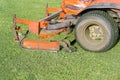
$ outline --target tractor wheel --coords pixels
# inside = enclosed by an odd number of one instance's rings
[[[108,50],[112,48],[118,41],[119,34],[118,25],[111,16],[106,13],[107,12],[101,11],[90,11],[92,12],[88,12],[82,15],[78,21],[76,27],[75,32],[76,40],[82,48],[89,51],[98,52],[103,52]]]

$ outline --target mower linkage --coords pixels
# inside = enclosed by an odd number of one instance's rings
[[[72,52],[74,50],[71,46],[70,41],[66,40],[68,39],[64,39],[61,41],[51,41],[45,42],[47,41],[31,40],[27,40],[26,38],[29,33],[31,33],[36,34],[40,36],[40,38],[47,38],[58,35],[62,32],[64,32],[68,29],[64,27],[65,25],[69,26],[71,25],[70,21],[66,23],[65,21],[62,26],[62,28],[61,26],[60,28],[61,22],[59,26],[59,24],[56,25],[60,27],[58,28],[55,27],[54,29],[56,30],[56,33],[55,34],[51,33],[53,34],[45,33],[47,34],[42,34],[42,33],[38,31],[40,30],[44,30],[46,27],[46,29],[49,28],[45,26],[49,26],[50,30],[52,28],[52,25],[49,24],[49,21],[53,18],[54,18],[59,15],[62,11],[59,11],[55,13],[50,16],[47,17],[43,19],[38,21],[38,22],[36,21],[24,20],[16,18],[16,15],[14,15],[13,21],[13,25],[14,37],[17,42],[18,40],[18,43],[20,47],[20,48],[30,50],[41,50],[56,52],[60,50],[62,48],[64,48],[65,51]],[[18,24],[16,23],[20,23],[28,25],[28,29],[24,35],[20,34],[22,31],[21,32],[21,27],[16,25]],[[53,26],[54,27],[54,24]]]

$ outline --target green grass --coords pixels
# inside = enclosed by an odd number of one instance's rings
[[[13,14],[17,14],[17,17],[33,20],[38,20],[43,17],[44,13],[45,4],[48,2],[53,7],[59,7],[61,0],[12,0],[0,0],[0,80],[120,80],[120,53],[120,42],[112,49],[107,52],[101,53],[94,53],[85,51],[82,49],[77,45],[78,50],[75,52],[70,53],[62,51],[61,51],[57,53],[38,51],[32,51],[22,50],[18,47],[17,43],[15,43],[13,39],[13,35],[12,30],[11,32]]]

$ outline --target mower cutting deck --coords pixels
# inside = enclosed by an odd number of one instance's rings
[[[67,19],[69,20],[63,19],[62,19],[58,21],[54,22],[50,20],[55,19],[53,18],[58,17],[61,12],[62,14],[62,10],[59,11],[45,18],[38,21],[35,21],[27,20],[16,18],[16,16],[15,14],[13,20],[14,26],[13,24],[14,36],[15,40],[18,41],[19,44],[21,48],[27,49],[38,50],[54,51],[58,51],[62,48],[64,48],[64,50],[71,52],[72,50],[71,46],[69,41],[64,39],[61,41],[48,41],[32,40],[26,40],[27,35],[30,33],[38,35],[38,37],[44,39],[56,36],[63,32],[68,32],[69,34],[69,30],[70,31],[68,27],[69,27],[73,24],[71,24],[73,20],[74,19]],[[17,26],[17,23],[28,25],[28,29],[24,35],[22,35],[22,28],[21,26]]]

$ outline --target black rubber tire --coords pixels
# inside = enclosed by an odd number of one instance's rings
[[[106,51],[110,49],[118,42],[119,32],[118,27],[118,23],[116,23],[112,17],[107,13],[103,11],[95,10],[97,11],[94,11],[88,12],[82,15],[78,21],[76,25],[75,33],[76,39],[76,40],[81,47],[86,50],[94,52],[102,52]],[[104,33],[104,36],[102,40],[95,40],[91,39],[89,35],[88,35],[89,33],[87,29],[88,29],[90,25],[94,25],[92,24],[97,25],[99,25],[102,29]]]

